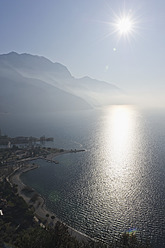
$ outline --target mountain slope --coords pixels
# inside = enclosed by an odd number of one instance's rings
[[[0,85],[1,89],[0,96],[0,108],[4,109],[5,108],[10,110],[10,111],[27,109],[27,111],[45,111],[49,110],[54,111],[58,110],[79,109],[86,109],[92,106],[98,106],[113,103],[115,98],[121,95],[120,90],[114,85],[87,77],[77,79],[73,77],[65,66],[58,63],[54,63],[43,57],[27,54],[19,54],[12,52],[8,54],[0,55]]]
[[[69,93],[68,93],[48,84],[43,81],[37,79],[31,78],[25,78],[12,68],[0,62],[0,112],[31,112],[35,113],[36,112],[50,111],[73,110],[77,110],[88,109],[92,107],[82,99]]]

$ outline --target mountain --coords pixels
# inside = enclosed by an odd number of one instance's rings
[[[46,111],[77,110],[88,109],[94,106],[98,106],[106,104],[113,103],[113,98],[120,95],[120,90],[115,86],[111,84],[86,77],[79,79],[74,78],[66,67],[59,63],[54,63],[44,57],[27,54],[20,54],[13,52],[10,53],[1,55],[0,56],[0,111],[14,112],[23,111],[35,112],[38,111]]]

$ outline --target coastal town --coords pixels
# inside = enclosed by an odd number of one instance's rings
[[[60,248],[92,248],[133,247],[145,248],[150,247],[148,244],[143,244],[139,243],[134,235],[131,236],[127,233],[122,234],[120,239],[114,243],[105,244],[93,239],[87,235],[76,230],[62,222],[54,213],[47,209],[44,198],[36,191],[23,183],[21,179],[21,174],[38,168],[37,159],[43,159],[52,164],[56,164],[60,163],[56,159],[57,156],[68,153],[73,153],[82,152],[86,150],[77,150],[75,149],[65,150],[61,148],[53,148],[45,146],[45,142],[53,141],[53,138],[47,138],[43,135],[42,138],[26,137],[21,137],[13,138],[0,134],[0,215],[0,247],[11,248],[43,248],[49,247]],[[126,243],[130,246],[125,246]]]
[[[51,137],[47,138],[48,137],[42,136],[40,138],[32,137],[33,136],[27,137],[21,136],[12,138],[7,135],[2,135],[0,129],[0,166],[14,166],[34,160],[39,159],[44,159],[50,162],[58,163],[59,162],[53,159],[53,158],[58,155],[66,153],[73,153],[85,151],[86,150],[79,150],[75,149],[65,150],[61,148],[48,147],[48,145],[44,146],[49,142],[53,142],[55,138]]]
[[[80,233],[70,227],[69,231],[67,226],[62,223],[53,213],[47,210],[44,199],[33,189],[32,189],[23,183],[20,178],[21,174],[38,168],[37,159],[43,159],[50,163],[58,164],[59,162],[55,160],[56,156],[68,153],[75,153],[85,151],[73,149],[67,150],[56,148],[46,147],[44,142],[52,142],[54,138],[47,138],[43,135],[41,138],[29,137],[19,137],[13,138],[0,134],[0,189],[0,229],[5,223],[9,224],[10,228],[5,229],[5,232],[9,234],[10,229],[14,230],[21,226],[24,230],[29,225],[35,229],[39,227],[44,230],[47,230],[51,228],[55,229],[72,242],[77,244],[76,248],[79,247],[77,239],[80,241],[84,240],[89,240],[86,235]],[[5,233],[0,240],[0,247],[1,247]],[[8,223],[10,218],[12,217],[12,222]],[[22,212],[22,217],[18,215]],[[10,233],[11,238],[14,235]],[[7,240],[11,240],[8,236]],[[28,215],[27,218],[23,215]],[[16,219],[13,219],[14,215]]]
[[[30,146],[30,145],[34,145],[38,142],[40,142],[42,144],[45,142],[51,142],[49,141],[53,142],[54,140],[54,138],[52,137],[48,137],[48,138],[44,136],[44,135],[39,138],[34,137],[32,136],[28,137],[24,136],[13,137],[9,137],[9,136],[5,134],[6,135],[2,135],[1,128],[0,131],[0,146],[3,145],[5,145],[9,147],[10,149],[11,145],[16,144],[26,144]]]

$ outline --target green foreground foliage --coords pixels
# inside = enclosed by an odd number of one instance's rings
[[[3,212],[3,215],[0,216],[0,247],[8,248],[6,247],[15,248],[147,248],[151,245],[141,243],[137,240],[135,235],[123,234],[120,240],[115,242],[110,242],[108,245],[91,241],[87,243],[81,243],[77,241],[74,237],[71,237],[66,226],[60,222],[57,223],[54,229],[47,226],[44,230],[39,224],[34,221],[34,215],[32,206],[28,206],[22,198],[18,196],[16,186],[12,187],[5,179],[0,182],[0,208]]]

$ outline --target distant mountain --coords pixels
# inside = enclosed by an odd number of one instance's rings
[[[86,77],[79,79],[74,78],[65,66],[59,63],[54,63],[43,57],[26,54],[20,54],[13,52],[12,53],[0,55],[0,111],[14,112],[25,111],[32,112],[70,110],[77,110],[88,109],[94,106],[98,106],[113,103],[115,98],[121,95],[120,90],[115,86],[111,84]]]

